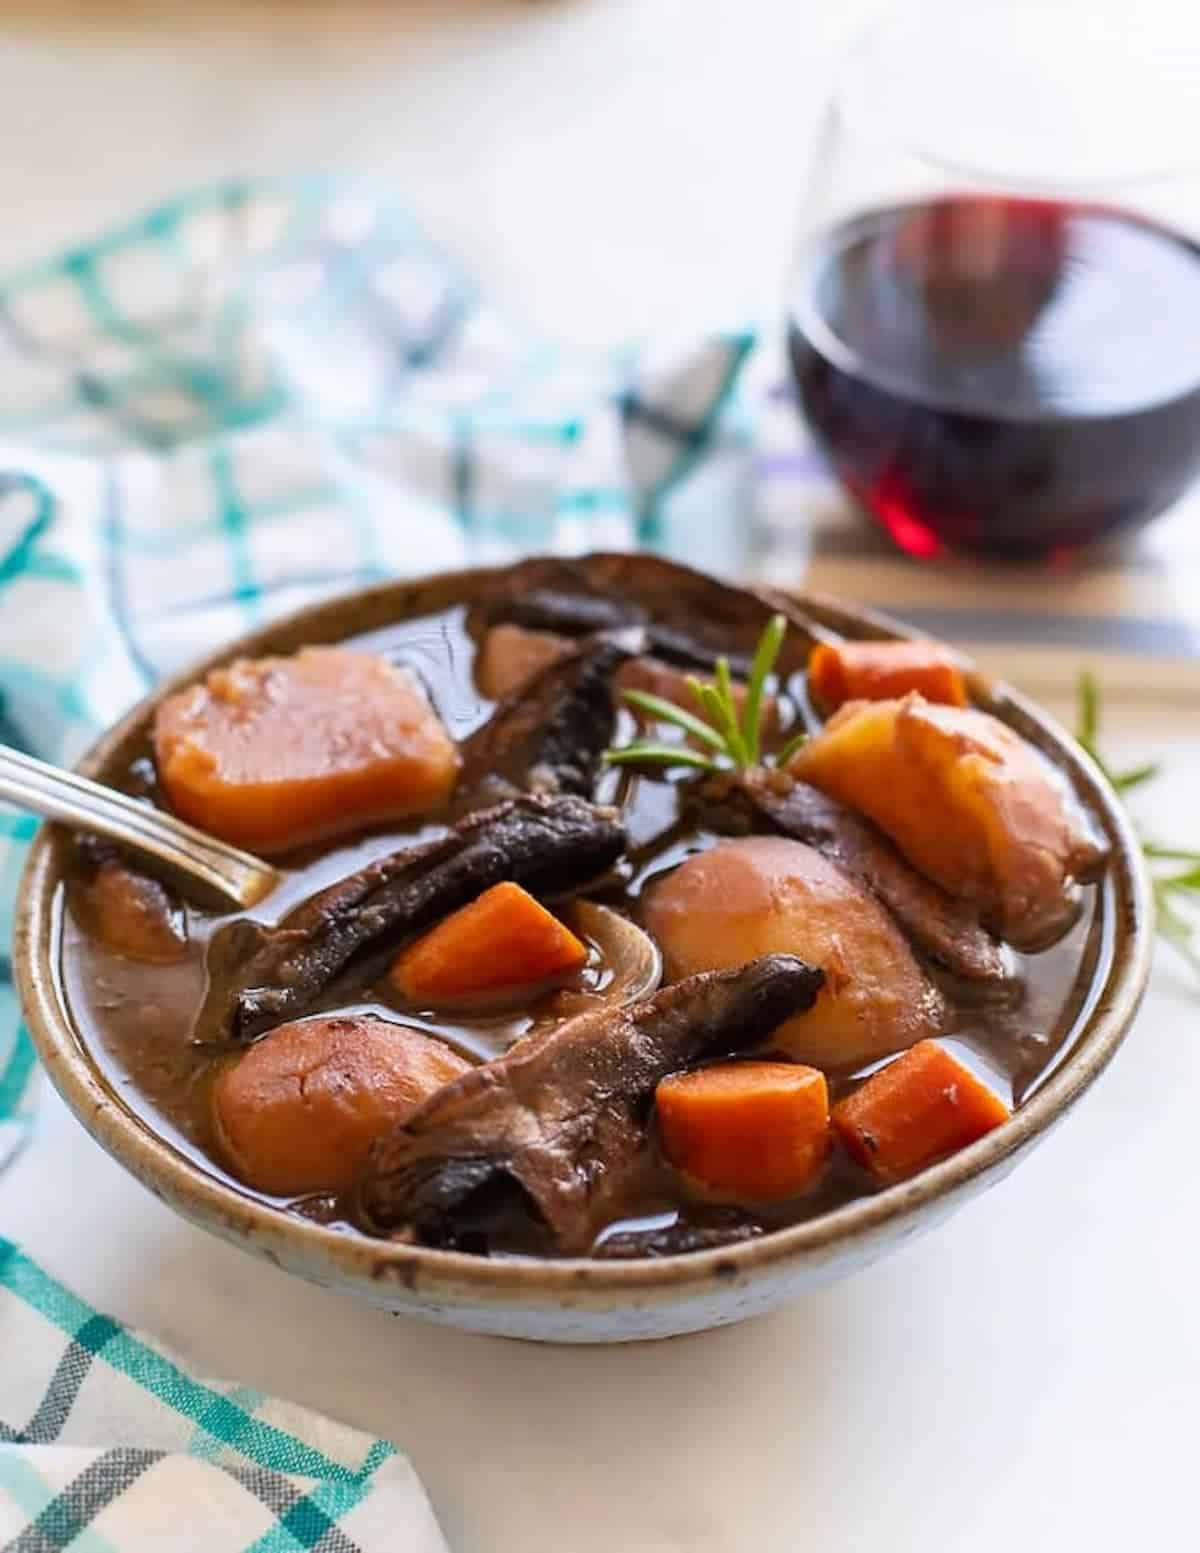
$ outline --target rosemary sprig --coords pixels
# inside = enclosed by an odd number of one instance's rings
[[[1158,931],[1200,977],[1200,947],[1197,943],[1199,925],[1181,910],[1181,905],[1200,907],[1200,851],[1163,844],[1142,837],[1142,850],[1149,866]],[[1120,772],[1111,769],[1098,746],[1100,727],[1100,695],[1094,676],[1085,669],[1078,679],[1076,738],[1118,792],[1125,794],[1158,776],[1161,771],[1161,762],[1151,762]],[[1182,863],[1190,865],[1181,870],[1163,871],[1163,863]]]
[[[775,757],[775,763],[777,767],[786,767],[794,754],[808,741],[809,737],[807,730],[801,729],[792,736],[777,753]]]
[[[766,681],[778,657],[786,631],[784,616],[776,615],[768,622],[757,645],[748,682],[742,725],[742,734],[750,764],[758,764],[761,752],[761,730],[763,697]]]
[[[642,739],[605,752],[604,760],[611,765],[636,765],[681,766],[713,772],[723,769],[745,770],[762,763],[762,739],[766,686],[776,664],[787,629],[785,617],[777,614],[768,622],[759,639],[752,662],[743,708],[740,717],[728,658],[718,656],[712,682],[688,675],[687,684],[699,711],[698,715],[663,698],[631,689],[622,696],[628,704],[662,722],[678,728],[705,747],[701,750]],[[795,734],[774,758],[777,765],[783,765],[807,737],[803,732]]]
[[[1200,864],[1200,851],[1181,849],[1146,841],[1143,845],[1143,851],[1147,857],[1155,860],[1174,861],[1186,861]]]
[[[714,761],[704,754],[679,745],[668,745],[645,742],[638,742],[624,747],[611,749],[605,752],[604,761],[611,765],[639,765],[686,766],[711,772],[719,769]]]
[[[1161,771],[1161,762],[1150,762],[1123,772],[1115,772],[1108,765],[1098,748],[1100,713],[1099,688],[1091,670],[1082,670],[1078,678],[1076,739],[1095,762],[1118,792],[1127,792],[1158,776]]]
[[[634,690],[624,692],[623,699],[632,706],[647,713],[660,721],[679,727],[714,750],[723,751],[725,746],[722,736],[710,725],[674,703],[654,695]],[[615,750],[609,753],[614,755],[624,752]]]

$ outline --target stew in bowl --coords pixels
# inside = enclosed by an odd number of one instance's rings
[[[381,1282],[438,1303],[437,1266],[474,1288],[529,1287],[541,1267],[558,1290],[620,1291],[721,1266],[731,1286],[792,1241],[826,1245],[840,1224],[875,1223],[1003,1160],[1042,1128],[1103,1064],[1136,1006],[1146,958],[1143,886],[1122,816],[1097,775],[1033,714],[944,649],[827,605],[738,588],[648,557],[592,556],[404,585],[318,608],[160,694],[106,740],[88,768],[112,783],[278,865],[284,883],[251,912],[213,912],[104,843],[61,837],[31,862],[29,910],[40,916],[53,867],[51,988],[33,971],[26,988],[38,1041],[73,1104],[79,1082],[104,1092],[117,1116],[101,1127],[155,1140],[134,1165],[154,1183],[162,1160],[204,1185],[202,1218],[285,1247],[284,1262],[324,1277],[296,1248],[319,1244]],[[46,1014],[69,1025],[76,1046],[65,1066]],[[520,1323],[459,1315],[474,1326],[523,1331]],[[677,1330],[679,1318],[658,1313],[647,1330]]]

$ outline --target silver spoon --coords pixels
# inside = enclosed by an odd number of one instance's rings
[[[0,746],[0,798],[16,807],[88,832],[99,834],[149,856],[178,875],[246,909],[258,903],[280,882],[281,875],[269,864],[129,796],[5,746]]]

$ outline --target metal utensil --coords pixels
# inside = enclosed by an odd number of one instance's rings
[[[5,746],[0,746],[0,798],[16,807],[88,832],[99,834],[150,857],[179,877],[245,908],[258,904],[279,882],[281,876],[271,865],[129,796]]]

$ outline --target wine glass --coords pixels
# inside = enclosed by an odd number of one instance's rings
[[[920,558],[958,550],[1029,556],[1071,552],[1084,543],[1133,529],[1174,503],[1200,469],[1200,144],[1191,120],[1199,59],[1195,21],[1171,11],[1169,32],[1155,28],[1156,4],[1058,3],[1054,0],[910,0],[867,27],[848,54],[819,128],[788,299],[788,347],[798,400],[809,427],[840,481],[901,548]]]

